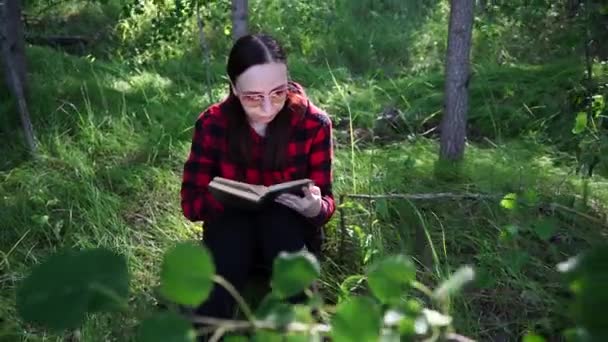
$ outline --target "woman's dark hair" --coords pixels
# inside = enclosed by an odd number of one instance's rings
[[[269,123],[266,130],[265,143],[262,168],[266,169],[279,170],[286,166],[287,145],[290,132],[289,128],[292,115],[303,114],[306,107],[302,90],[290,85],[286,102],[275,118]],[[227,62],[227,73],[232,83],[236,85],[236,79],[249,68],[255,65],[277,62],[287,64],[287,60],[284,50],[274,38],[264,34],[254,34],[241,37],[234,43]],[[228,159],[236,163],[244,168],[251,160],[251,154],[250,129],[245,112],[238,98],[230,86],[229,97],[221,104],[223,113],[227,113],[228,119],[227,127]],[[244,178],[244,174],[236,176]]]

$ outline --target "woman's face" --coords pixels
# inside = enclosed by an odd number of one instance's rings
[[[238,76],[234,85],[233,90],[239,99],[250,122],[261,124],[266,124],[272,121],[285,104],[287,93],[287,69],[285,64],[281,63],[266,63],[252,66]]]

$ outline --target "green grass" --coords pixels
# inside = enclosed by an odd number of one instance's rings
[[[126,254],[133,277],[133,311],[116,316],[98,316],[87,322],[82,331],[84,340],[123,340],[153,305],[161,253],[173,242],[196,237],[201,228],[181,217],[178,196],[181,166],[187,153],[193,120],[207,101],[196,81],[182,74],[169,73],[165,70],[192,69],[192,65],[172,65],[135,73],[120,65],[103,62],[91,62],[45,49],[31,48],[34,93],[41,94],[30,103],[40,142],[40,159],[27,161],[16,157],[6,160],[1,174],[2,258],[2,317],[11,317],[9,329],[26,340],[38,340],[47,334],[25,328],[14,321],[13,290],[29,267],[62,246],[87,247],[104,245]],[[600,230],[583,219],[561,213],[550,214],[563,241],[556,243],[545,241],[525,229],[533,219],[527,212],[513,214],[500,207],[496,201],[464,201],[442,200],[419,201],[379,200],[371,205],[361,200],[346,209],[347,234],[342,259],[339,254],[341,237],[338,212],[327,227],[329,237],[323,282],[327,300],[336,299],[341,282],[349,275],[361,273],[372,258],[388,253],[403,252],[416,256],[420,263],[420,278],[432,286],[461,264],[473,264],[482,276],[479,285],[453,302],[458,331],[481,338],[515,335],[529,328],[556,333],[566,318],[559,308],[562,289],[552,265],[602,239]],[[348,139],[340,141],[335,167],[336,194],[401,192],[422,193],[444,191],[501,194],[535,188],[544,201],[571,204],[582,191],[580,182],[573,174],[573,158],[530,140],[519,140],[493,148],[469,145],[460,182],[447,182],[436,180],[433,171],[438,149],[436,142],[416,136],[380,147],[356,144],[351,151]],[[336,87],[357,89],[344,71],[333,70],[334,80],[319,77],[309,88],[313,98]],[[374,106],[382,100],[370,96],[367,102],[354,90],[349,104],[355,115],[363,115],[365,106]],[[608,183],[599,177],[591,181],[592,196],[604,202],[608,201]],[[504,234],[506,225],[517,223],[523,231],[511,240]],[[390,94],[396,88],[381,88],[390,81],[379,80],[373,90],[379,94]],[[436,263],[425,263],[429,254],[427,232],[436,254]],[[323,105],[338,108],[343,105],[343,99],[329,97]],[[321,75],[324,70],[295,63],[295,69],[303,68]],[[213,92],[219,96],[223,88],[216,83]],[[13,153],[18,147],[9,145],[5,151]],[[347,112],[335,111],[335,119]],[[59,70],[50,75],[44,70]],[[396,84],[408,82],[397,78]]]
[[[569,99],[577,94],[582,76],[581,61],[572,55],[538,61],[539,52],[506,45],[507,33],[515,34],[524,28],[507,27],[502,17],[476,36],[471,85],[470,140],[459,178],[448,182],[434,177],[438,150],[437,140],[419,135],[439,123],[443,89],[442,58],[446,23],[446,5],[402,5],[397,1],[372,2],[294,3],[288,16],[273,16],[282,3],[274,0],[267,8],[252,2],[259,28],[267,28],[287,41],[290,49],[302,51],[290,58],[291,77],[304,85],[312,99],[331,114],[336,128],[335,192],[337,201],[340,194],[467,192],[497,195],[498,200],[345,200],[343,227],[339,211],[327,227],[328,239],[322,277],[323,292],[329,302],[338,300],[346,278],[361,273],[373,259],[389,253],[408,253],[417,259],[420,281],[433,287],[462,264],[474,265],[479,276],[474,285],[450,303],[457,331],[480,340],[514,340],[529,329],[556,338],[570,322],[564,307],[566,292],[553,265],[597,243],[606,241],[606,227],[573,213],[540,205],[509,211],[499,205],[500,195],[535,190],[542,203],[557,203],[590,215],[607,215],[582,204],[583,184],[574,172],[576,161],[569,149],[574,112]],[[173,242],[199,237],[200,225],[187,222],[178,207],[181,167],[187,155],[194,121],[201,109],[225,95],[223,50],[227,46],[221,22],[206,25],[213,50],[211,65],[205,66],[193,36],[163,48],[178,53],[147,64],[154,55],[154,45],[134,59],[109,58],[113,40],[104,41],[91,55],[76,56],[41,47],[28,47],[31,94],[29,105],[40,146],[39,159],[26,159],[14,106],[4,92],[0,92],[0,140],[8,142],[0,147],[0,312],[0,340],[61,341],[65,336],[43,332],[20,323],[14,309],[15,287],[32,266],[60,247],[106,246],[126,254],[133,277],[131,310],[118,315],[100,315],[89,318],[82,330],[83,341],[129,340],[138,321],[153,310],[161,255]],[[50,10],[40,33],[89,32],[98,25],[119,25],[127,36],[117,39],[125,51],[147,39],[149,17],[137,24],[137,17],[120,18],[117,2],[105,7],[97,3],[73,1]],[[608,180],[596,176],[588,182],[592,203],[608,204]],[[400,119],[396,128],[385,127],[376,117],[395,109]],[[320,24],[333,20],[332,6],[339,9],[344,20],[331,29]],[[354,16],[370,6],[378,6],[363,23]],[[514,53],[499,65],[494,54],[507,48]],[[368,138],[350,131],[350,118],[354,128],[372,131]],[[312,20],[316,25],[285,25],[300,20]],[[308,19],[305,14],[313,10],[324,15]],[[206,84],[206,67],[210,67],[211,84]],[[408,23],[394,36],[396,24]],[[64,22],[54,16],[61,14],[72,19]],[[551,239],[543,230],[549,222]],[[596,76],[606,69],[597,65]]]

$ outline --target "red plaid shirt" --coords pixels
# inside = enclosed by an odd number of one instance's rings
[[[224,210],[223,205],[208,192],[208,183],[216,176],[233,179],[239,174],[245,174],[245,183],[269,185],[296,179],[303,175],[313,180],[320,189],[322,196],[322,206],[319,215],[308,220],[315,226],[321,226],[327,222],[335,211],[335,206],[332,190],[332,160],[333,156],[332,139],[332,124],[328,115],[307,100],[308,108],[304,116],[292,115],[292,133],[289,139],[287,151],[288,166],[283,171],[262,171],[256,166],[261,164],[263,138],[250,127],[250,140],[252,144],[252,163],[246,170],[242,170],[235,164],[221,157],[229,151],[226,139],[227,115],[231,114],[222,112],[220,104],[214,104],[200,114],[195,124],[190,153],[184,165],[181,193],[181,203],[184,216],[191,221],[206,221],[211,220]]]

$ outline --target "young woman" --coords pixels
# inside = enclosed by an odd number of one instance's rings
[[[318,255],[321,247],[323,225],[330,219],[335,209],[332,191],[332,124],[328,115],[311,103],[300,85],[289,80],[285,53],[277,41],[266,35],[247,35],[235,42],[228,59],[227,70],[230,82],[230,92],[226,99],[207,108],[196,120],[191,149],[184,167],[181,195],[182,210],[186,218],[192,221],[204,221],[203,242],[213,256],[217,272],[241,291],[255,265],[261,265],[270,273],[274,258],[282,251],[294,252],[305,248]],[[258,211],[244,211],[220,203],[208,192],[208,183],[216,176],[257,184],[269,185],[302,178],[311,178],[315,184],[302,189],[304,196],[282,194],[271,204]],[[234,300],[224,289],[216,285],[205,303],[199,307],[196,314],[220,318],[230,318],[234,311]]]

